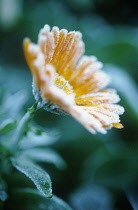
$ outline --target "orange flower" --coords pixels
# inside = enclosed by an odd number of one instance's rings
[[[108,76],[102,71],[101,72],[102,63],[97,61],[96,57],[92,56],[82,56],[84,52],[84,45],[81,33],[73,31],[69,32],[65,29],[59,30],[59,27],[53,27],[51,31],[49,25],[45,25],[40,31],[37,44],[32,43],[29,39],[24,39],[24,51],[27,62],[32,72],[34,80],[35,90],[35,99],[45,105],[46,110],[53,111],[60,111],[62,110],[70,114],[92,133],[100,132],[102,133],[106,133],[106,129],[113,127],[120,128],[124,127],[120,123],[119,117],[124,111],[123,107],[115,104],[120,100],[114,89],[104,89],[108,84],[110,80]]]

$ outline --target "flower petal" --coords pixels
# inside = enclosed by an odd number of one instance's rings
[[[122,128],[123,126],[119,123],[120,121],[118,114],[122,114],[124,110],[123,107],[122,107],[118,105],[108,105],[102,106],[97,105],[93,106],[73,106],[70,112],[72,116],[76,118],[86,129],[93,133],[99,132],[105,134],[107,129],[112,128],[110,127]],[[114,112],[113,110],[114,108]]]
[[[48,65],[48,63],[52,64],[55,68],[58,74],[64,76],[66,80],[67,79],[69,78],[72,72],[72,70],[75,66],[78,61],[78,60],[83,53],[84,51],[84,44],[82,40],[82,36],[80,32],[77,32],[73,31],[69,32],[65,29],[59,30],[59,28],[57,27],[53,27],[52,31],[50,31],[50,27],[46,24],[43,29],[42,28],[39,34],[38,42],[41,49],[44,54],[45,58],[45,61]]]
[[[40,76],[40,71],[39,73],[38,69],[43,69],[43,67],[45,64],[44,56],[43,55],[40,50],[40,49],[37,44],[31,43],[31,42],[27,37],[24,41],[23,45],[25,57],[26,57],[26,60],[30,68],[30,69],[32,72],[36,86],[39,88],[40,86],[41,81]]]
[[[73,31],[69,33],[67,33],[67,31],[63,29],[63,30],[60,31],[59,36],[58,42],[56,47],[55,48],[54,53],[52,59],[50,63],[55,66],[56,70],[58,74],[64,76],[65,79],[69,79],[70,75],[72,74],[72,70],[78,61],[84,50],[84,45],[81,38],[81,34],[82,33]]]
[[[107,86],[110,80],[109,76],[102,71],[98,71],[93,74],[88,78],[86,80],[82,78],[82,80],[81,84],[77,85],[74,89],[75,94],[76,92],[76,97],[86,94],[93,92],[96,92]]]
[[[109,89],[105,90],[99,91],[95,93],[91,93],[86,95],[78,96],[80,97],[75,98],[75,101],[77,105],[85,105],[106,103],[115,103],[119,102],[120,98],[119,97],[116,93],[116,91],[112,89]]]
[[[107,115],[111,113],[119,115],[122,115],[124,112],[124,108],[122,106],[115,104],[96,104],[98,105],[94,104],[96,105],[90,105],[84,106],[86,110],[94,110],[99,112],[104,113],[106,114],[107,112]]]
[[[53,55],[55,46],[53,33],[49,31],[51,30],[50,29],[49,25],[45,25],[43,29],[41,29],[38,37],[38,43],[43,54],[45,58],[45,63],[49,63]]]
[[[123,128],[124,126],[120,123],[112,123],[112,126],[116,128]]]
[[[70,112],[73,117],[77,120],[88,130],[92,133],[95,134],[96,132],[100,132],[101,133],[106,134],[106,130],[103,128],[102,123],[98,120],[86,110],[85,111],[84,107],[78,106],[72,106]]]
[[[99,104],[101,105],[84,106],[83,105],[84,110],[85,110],[94,117],[102,124],[105,129],[107,127],[105,126],[113,127],[111,126],[115,127],[120,128],[123,126],[118,122],[120,122],[119,115],[124,113],[124,108],[118,105],[108,104]]]
[[[70,82],[73,87],[75,87],[80,84],[83,82],[81,81],[88,79],[91,75],[102,67],[102,63],[97,61],[97,58],[94,56],[83,56],[80,60],[78,64],[72,72],[71,79],[70,77]]]

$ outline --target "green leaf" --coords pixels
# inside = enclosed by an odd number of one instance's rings
[[[31,179],[36,186],[39,191],[44,195],[47,197],[51,197],[52,195],[52,190],[51,181],[50,177],[46,171],[45,171],[40,167],[32,162],[28,159],[21,156],[20,157],[14,158],[11,159],[13,166],[18,170],[24,174]]]
[[[34,148],[33,149],[29,149],[23,152],[22,155],[26,156],[30,158],[35,161],[42,162],[46,162],[54,164],[57,168],[62,169],[64,169],[66,167],[66,163],[65,162],[57,152],[51,149],[50,149]]]
[[[26,149],[39,146],[45,146],[50,145],[56,142],[59,137],[59,135],[49,134],[45,132],[43,132],[39,135],[38,135],[33,132],[31,132],[29,131],[25,137],[23,139],[20,144],[20,146],[22,149]]]
[[[56,196],[54,196],[51,198],[47,198],[41,195],[37,190],[31,189],[19,189],[12,193],[11,197],[10,198],[6,204],[6,209],[15,210],[52,210],[72,210],[65,202]]]
[[[4,134],[11,131],[15,128],[17,124],[16,120],[10,119],[8,119],[4,121],[0,126],[0,134]]]

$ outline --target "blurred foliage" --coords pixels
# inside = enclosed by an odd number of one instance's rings
[[[137,89],[138,78],[137,69],[138,65],[137,61],[138,43],[137,39],[138,29],[137,24],[138,16],[136,10],[136,5],[135,1],[103,0],[26,0],[5,0],[0,0],[0,7],[0,90],[0,134],[1,140],[0,151],[1,157],[9,158],[9,154],[6,148],[10,147],[11,137],[16,129],[19,121],[26,110],[34,101],[31,90],[31,75],[25,61],[22,49],[22,42],[25,37],[30,37],[35,43],[37,40],[37,35],[40,29],[46,23],[52,26],[56,25],[60,28],[65,28],[69,30],[78,30],[82,32],[87,55],[94,55],[105,64],[104,69],[112,78],[111,86],[116,88],[121,98],[120,104],[124,106],[126,110],[125,114],[121,118],[125,129],[119,130],[112,129],[107,135],[91,135],[79,124],[69,116],[58,116],[42,110],[38,111],[34,119],[32,124],[27,126],[27,131],[24,135],[20,145],[22,151],[22,155],[28,158],[37,164],[36,171],[39,167],[42,168],[42,172],[50,174],[53,184],[53,193],[65,200],[76,210],[101,210],[105,209],[116,210],[124,210],[138,209],[137,197],[138,155],[138,87]],[[15,169],[11,168],[11,162],[5,160],[0,168],[0,175],[2,174],[0,181],[0,208],[5,210],[10,209],[10,206],[14,204],[13,209],[19,209],[22,202],[22,209],[59,209],[70,209],[55,196],[51,200],[42,196],[38,191],[34,190],[34,186],[29,179]],[[18,158],[13,162],[17,169],[27,175],[27,170],[23,172],[26,161],[19,165]],[[58,136],[56,130],[60,131],[60,140],[56,140]],[[28,170],[31,164],[27,162]],[[7,176],[10,170],[12,176]],[[35,183],[39,189],[40,183]],[[30,177],[33,182],[35,177]],[[53,132],[50,133],[51,128]],[[15,194],[17,198],[15,201]]]
[[[70,201],[75,209],[83,210],[83,209],[87,210],[94,209],[100,209],[100,210],[104,209],[109,210],[113,209],[113,203],[112,194],[105,188],[101,186],[95,185],[85,185],[87,186],[82,186],[73,193],[70,197]]]

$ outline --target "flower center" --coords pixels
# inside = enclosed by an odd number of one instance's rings
[[[64,92],[68,95],[75,93],[73,91],[73,89],[71,85],[70,85],[68,81],[65,80],[63,76],[57,76],[54,81],[54,84],[59,88],[63,90],[64,90]]]

